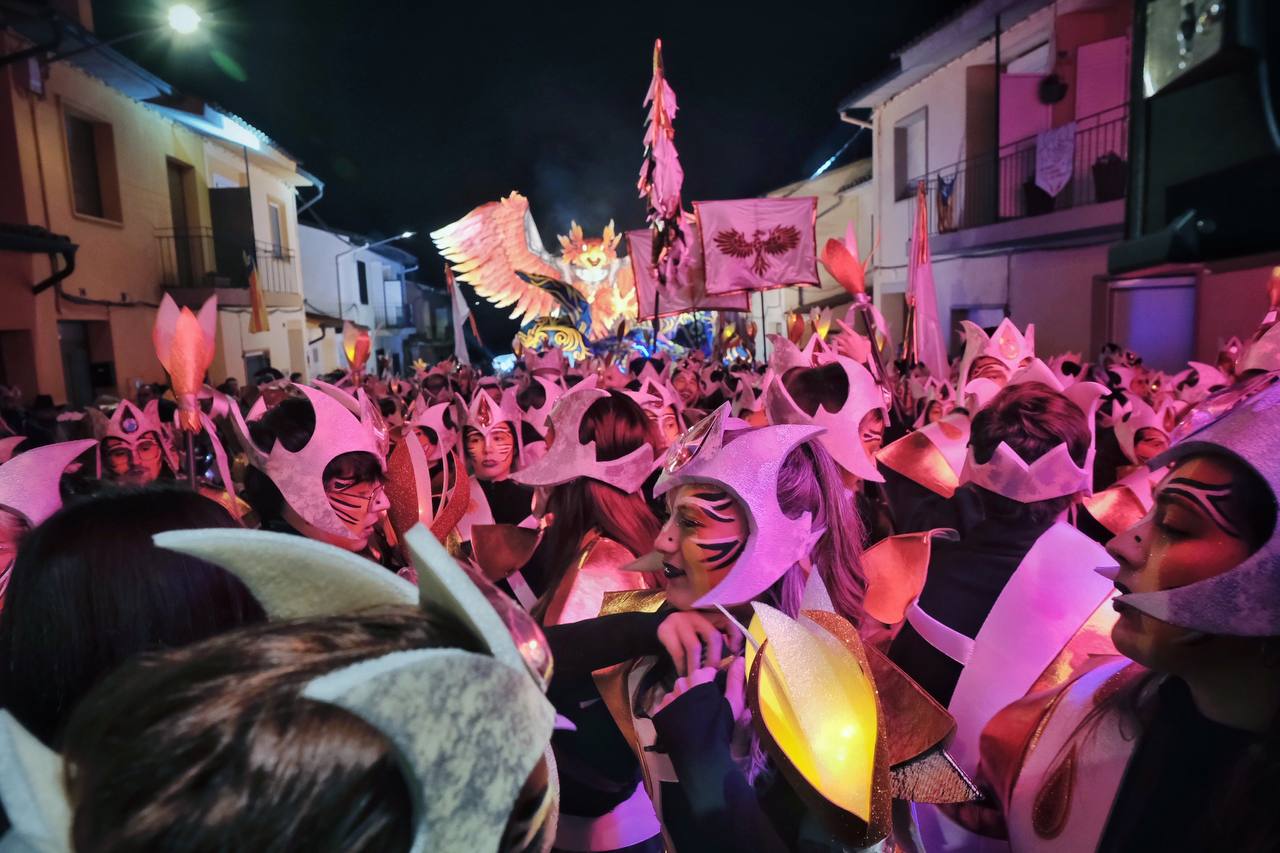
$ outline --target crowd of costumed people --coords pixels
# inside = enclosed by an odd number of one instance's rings
[[[195,313],[166,301],[157,318],[156,352],[172,383],[82,409],[23,404],[13,388],[0,407],[0,775],[4,850],[59,851],[851,851],[1280,850],[1280,819],[1271,803],[1280,779],[1280,461],[1280,330],[1274,309],[1259,328],[1173,375],[1144,366],[1141,355],[1109,344],[1093,357],[1037,352],[1033,327],[964,325],[961,352],[946,377],[883,355],[851,326],[819,316],[796,336],[771,338],[766,361],[719,352],[615,349],[572,362],[557,348],[524,349],[513,369],[497,376],[448,360],[399,377],[369,364],[367,331],[349,370],[309,383],[266,372],[250,387],[204,385],[216,306]]]

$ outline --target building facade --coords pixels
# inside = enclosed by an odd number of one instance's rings
[[[216,384],[232,376],[243,382],[267,364],[288,373],[305,369],[305,330],[301,274],[296,260],[299,193],[317,183],[285,152],[239,117],[175,92],[171,86],[95,40],[88,29],[71,26],[70,46],[82,52],[50,63],[31,59],[0,64],[0,222],[9,231],[55,236],[74,246],[74,271],[52,282],[67,260],[28,250],[0,249],[0,382],[20,387],[28,400],[45,394],[56,404],[84,405],[101,395],[133,396],[139,383],[165,381],[150,342],[156,307],[166,292],[182,305],[199,306],[211,293],[219,296],[217,350],[209,378]],[[264,292],[270,321],[266,332],[250,333],[248,279],[252,267]],[[28,49],[34,38],[13,28],[0,31],[0,57]]]
[[[412,254],[362,235],[303,224],[299,229],[303,276],[308,314],[308,362],[315,375],[348,367],[341,340],[343,323],[348,320],[372,332],[374,354],[380,351],[386,356],[393,371],[403,375],[406,365],[414,359],[407,354],[406,345],[415,333],[415,321],[407,276],[417,269],[417,259]]]

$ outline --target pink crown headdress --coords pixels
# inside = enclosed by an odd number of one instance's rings
[[[732,416],[738,418],[745,414],[760,412],[765,410],[767,392],[776,378],[771,367],[761,378],[758,388],[745,378],[740,381],[738,392],[734,394]]]
[[[1116,421],[1113,428],[1116,439],[1120,449],[1129,462],[1135,464],[1139,462],[1136,456],[1135,446],[1138,432],[1143,429],[1154,429],[1167,436],[1170,430],[1165,417],[1166,408],[1162,406],[1159,412],[1142,400],[1134,396],[1130,401],[1129,410]]]
[[[31,527],[37,526],[59,509],[62,503],[59,485],[61,476],[67,467],[79,456],[95,446],[96,440],[86,439],[48,445],[29,450],[0,465],[0,508],[16,513]]]
[[[132,450],[149,433],[153,433],[161,448],[164,461],[171,471],[176,473],[179,469],[176,455],[170,443],[169,434],[159,416],[159,400],[153,399],[142,409],[127,400],[121,400],[110,418],[103,439],[110,438],[121,441]]]
[[[315,428],[306,445],[297,452],[290,451],[277,439],[266,453],[253,442],[247,426],[236,408],[232,408],[232,423],[250,464],[266,475],[275,485],[290,508],[307,523],[324,532],[344,538],[350,538],[350,532],[335,513],[324,490],[323,471],[339,455],[352,452],[364,452],[373,455],[385,472],[386,461],[375,423],[359,417],[336,399],[323,391],[295,384],[295,388],[311,403],[315,416]]]
[[[1068,387],[1084,379],[1085,364],[1082,353],[1073,351],[1059,354],[1050,358],[1047,363],[1050,369],[1063,387]]]
[[[532,374],[541,371],[552,371],[557,378],[563,375],[567,367],[566,359],[562,350],[557,347],[549,347],[543,352],[531,349],[525,349],[523,357],[524,364]]]
[[[543,405],[520,411],[522,421],[529,424],[540,435],[545,435],[549,416],[557,403],[565,394],[565,388],[558,382],[542,376],[531,376],[531,381],[540,385],[544,391],[544,400]]]
[[[969,380],[969,371],[974,361],[981,356],[992,357],[1004,364],[1011,374],[1024,360],[1035,356],[1035,345],[1034,324],[1027,324],[1025,335],[1019,331],[1009,317],[1004,317],[993,335],[989,336],[982,328],[967,320],[961,320],[965,338],[965,350],[961,359],[958,386],[963,391]]]
[[[887,413],[884,395],[869,371],[851,359],[829,353],[820,358],[821,364],[839,364],[846,376],[848,392],[839,410],[831,411],[821,404],[811,416],[799,407],[786,388],[784,380],[789,357],[770,362],[776,377],[764,393],[766,409],[772,424],[814,424],[825,430],[818,440],[842,468],[860,479],[876,482],[884,482],[873,459],[868,455],[860,440],[859,429],[862,418],[875,409]]]
[[[1173,383],[1176,397],[1183,402],[1192,405],[1200,402],[1213,393],[1223,390],[1232,384],[1232,379],[1215,366],[1201,362],[1189,361],[1186,369],[1173,376]]]
[[[654,469],[654,449],[646,442],[622,457],[612,460],[598,460],[596,441],[583,443],[578,440],[581,423],[588,409],[597,401],[610,396],[608,391],[596,388],[571,390],[557,403],[550,416],[555,438],[545,455],[527,467],[511,475],[514,481],[531,487],[560,485],[583,476],[613,486],[626,493],[635,493]]]
[[[641,380],[638,389],[634,391],[628,390],[623,392],[647,410],[671,407],[675,412],[683,428],[683,402],[677,393],[672,389],[668,383],[660,379],[656,380],[646,378]]]
[[[409,428],[425,428],[436,434],[435,442],[428,461],[435,462],[451,451],[458,441],[458,429],[450,426],[445,421],[446,414],[451,414],[452,403],[448,402],[428,404],[423,396],[419,395],[411,406],[408,420],[405,425]]]
[[[748,519],[747,541],[735,563],[722,581],[693,604],[699,608],[720,604],[728,606],[748,602],[768,589],[796,563],[808,557],[815,537],[809,512],[793,519],[784,514],[777,497],[778,478],[787,455],[802,443],[822,434],[822,427],[809,425],[783,425],[733,431],[740,423],[730,419],[728,402],[687,431],[669,450],[654,491],[655,498],[683,485],[708,482],[725,490],[740,503]]]
[[[1095,451],[1093,437],[1094,412],[1106,389],[1097,383],[1078,382],[1064,389],[1047,365],[1039,359],[1033,359],[1029,364],[1013,373],[1006,387],[1029,382],[1039,382],[1069,399],[1081,410],[1090,430],[1090,445],[1083,465],[1076,465],[1064,441],[1030,464],[1005,442],[999,443],[991,459],[984,463],[977,463],[970,446],[961,474],[960,482],[974,484],[1021,503],[1032,503],[1077,493],[1092,494],[1092,470]]]

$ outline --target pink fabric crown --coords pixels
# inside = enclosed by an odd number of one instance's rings
[[[453,404],[448,402],[428,406],[424,396],[419,395],[412,405],[407,426],[411,428],[427,428],[436,434],[436,443],[428,458],[430,462],[438,461],[454,447],[458,439],[458,430],[445,425],[444,417]]]
[[[62,506],[59,484],[61,476],[67,467],[79,456],[97,444],[92,438],[49,445],[28,450],[0,466],[0,508],[17,514],[32,527],[39,525]]]
[[[1050,368],[1041,359],[1033,359],[1029,364],[1013,372],[1006,387],[1032,382],[1044,384],[1073,402],[1081,410],[1090,429],[1090,443],[1084,465],[1076,465],[1065,443],[1059,445],[1029,465],[1007,443],[1001,442],[990,460],[985,463],[977,464],[970,446],[961,474],[961,483],[971,482],[1003,496],[1022,503],[1037,502],[1076,493],[1092,494],[1092,472],[1094,453],[1094,414],[1106,388],[1094,382],[1077,382],[1064,389]]]
[[[522,411],[521,416],[523,421],[531,425],[539,435],[545,435],[549,417],[556,404],[565,393],[564,387],[558,382],[545,377],[535,375],[530,379],[542,387],[545,395],[544,402],[541,406]]]
[[[550,416],[555,438],[545,455],[527,467],[511,475],[511,479],[524,485],[549,487],[559,485],[581,477],[587,477],[614,487],[626,493],[635,493],[654,468],[654,450],[647,442],[620,458],[606,461],[598,460],[595,440],[582,444],[578,439],[581,422],[587,411],[595,402],[609,396],[609,391],[595,388],[573,389],[557,403]]]
[[[1034,324],[1028,324],[1025,335],[1019,331],[1009,317],[1004,317],[993,335],[989,336],[982,328],[967,320],[961,321],[966,343],[965,350],[961,360],[958,387],[965,392],[969,379],[969,368],[980,355],[992,357],[1002,362],[1011,373],[1016,370],[1024,359],[1035,356],[1035,345]]]
[[[251,465],[264,473],[276,486],[287,504],[307,523],[327,533],[349,539],[350,532],[333,510],[324,491],[323,471],[336,456],[351,452],[364,452],[373,455],[385,472],[386,461],[373,421],[359,418],[340,402],[323,391],[295,383],[294,387],[310,402],[315,414],[315,429],[308,443],[296,453],[287,449],[277,440],[268,452],[263,452],[253,441],[237,407],[232,407],[232,422]]]
[[[777,498],[778,478],[785,458],[793,449],[822,433],[822,427],[811,425],[783,425],[735,431],[730,442],[728,432],[743,423],[729,418],[730,404],[726,403],[688,430],[669,450],[653,493],[658,497],[680,486],[697,483],[711,483],[730,493],[744,508],[749,526],[746,545],[727,575],[693,606],[738,605],[755,599],[802,559],[808,558],[815,534],[809,512],[793,520],[784,513]]]
[[[139,408],[128,400],[121,400],[110,418],[104,438],[111,438],[123,441],[132,451],[148,432],[153,432],[161,447],[164,460],[170,470],[176,473],[178,469],[178,461],[169,439],[169,434],[159,416],[159,400],[153,399],[143,408]]]
[[[829,353],[819,356],[819,364],[838,363],[846,375],[849,391],[840,410],[831,411],[821,405],[812,416],[799,407],[786,389],[784,381],[787,359],[771,363],[777,377],[765,391],[765,405],[771,424],[814,424],[825,429],[818,440],[842,468],[860,479],[875,482],[884,482],[874,460],[867,454],[861,442],[859,428],[862,418],[872,411],[879,409],[887,416],[884,395],[869,371],[849,358]]]

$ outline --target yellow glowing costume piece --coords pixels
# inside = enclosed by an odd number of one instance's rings
[[[871,677],[851,650],[841,640],[805,616],[793,620],[770,606],[753,602],[756,617],[750,630],[762,644],[767,663],[758,670],[758,697],[762,720],[773,742],[808,783],[829,802],[870,825],[871,821],[879,720],[876,693]],[[755,651],[748,649],[747,665],[749,672],[754,664]]]

